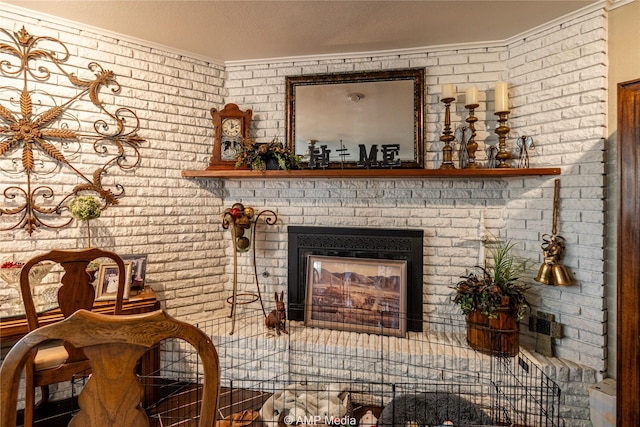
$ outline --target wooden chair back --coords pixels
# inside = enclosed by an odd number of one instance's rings
[[[115,316],[106,315],[80,310],[61,322],[41,327],[31,332],[12,347],[0,367],[0,426],[5,427],[15,426],[18,387],[22,370],[26,362],[39,345],[50,340],[63,339],[84,350],[90,362],[92,374],[78,398],[80,410],[69,423],[69,427],[89,426],[120,427],[149,427],[149,420],[140,405],[143,393],[143,388],[134,370],[138,359],[151,347],[168,338],[177,338],[186,341],[198,352],[203,370],[202,399],[199,422],[199,427],[210,427],[214,425],[219,394],[219,362],[216,350],[210,339],[195,326],[173,319],[161,310],[146,314]]]
[[[64,270],[61,280],[62,286],[58,289],[57,298],[60,309],[65,319],[79,309],[91,311],[95,302],[96,292],[92,283],[93,278],[87,271],[88,263],[101,258],[107,258],[117,265],[119,270],[118,287],[114,309],[114,315],[122,312],[124,292],[127,281],[124,263],[118,255],[112,252],[96,248],[91,248],[82,250],[54,250],[37,256],[26,262],[22,269],[20,277],[20,285],[28,326],[30,331],[40,328],[37,310],[33,300],[33,295],[29,278],[29,273],[32,267],[43,261],[50,261],[60,264]],[[71,346],[65,345],[69,355],[68,362],[85,359],[83,353],[77,351]]]
[[[57,296],[58,304],[65,319],[78,310],[83,309],[89,311],[93,308],[96,297],[96,292],[92,283],[94,278],[87,271],[90,262],[100,259],[107,259],[117,265],[119,273],[115,305],[113,314],[120,314],[122,311],[125,287],[128,280],[123,260],[116,253],[96,248],[90,248],[82,250],[54,250],[34,257],[25,263],[21,271],[20,280],[20,287],[24,305],[27,323],[30,331],[36,330],[40,327],[38,314],[33,298],[32,286],[29,277],[32,267],[44,261],[49,261],[59,264],[64,270],[61,279],[62,286],[58,289]],[[35,352],[26,365],[25,380],[25,397],[24,426],[29,427],[33,425],[35,407],[48,401],[49,393],[48,385],[70,380],[75,374],[89,369],[89,365],[82,349],[78,349],[68,341],[64,341],[64,348],[66,354],[60,350],[56,350],[60,364],[45,368],[37,367]],[[36,404],[36,396],[35,391],[37,387],[41,387],[42,397],[40,403]]]
[[[93,277],[86,271],[89,263],[101,258],[109,259],[118,266],[119,272],[118,290],[116,297],[115,314],[121,313],[126,280],[124,262],[116,253],[98,248],[91,248],[82,250],[53,250],[30,259],[22,268],[20,279],[21,292],[24,302],[29,329],[33,330],[39,327],[37,315],[28,278],[29,272],[34,265],[44,261],[50,261],[60,264],[65,271],[61,279],[62,285],[58,292],[58,302],[63,315],[67,317],[79,309],[91,310],[95,301],[95,291],[92,284]]]

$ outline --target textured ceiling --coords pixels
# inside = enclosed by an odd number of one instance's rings
[[[451,44],[504,40],[599,1],[562,0],[460,1],[305,1],[187,1],[183,0],[163,1],[48,1],[11,0],[2,2],[99,28],[217,61],[240,61],[312,55],[324,55],[413,48]]]

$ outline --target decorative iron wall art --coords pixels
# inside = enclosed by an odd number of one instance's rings
[[[101,211],[118,203],[118,199],[124,195],[124,187],[117,182],[118,171],[130,171],[140,164],[139,146],[144,140],[137,134],[141,124],[133,110],[123,107],[107,108],[104,98],[112,99],[121,90],[113,72],[105,69],[97,62],[90,62],[82,77],[66,69],[73,67],[64,63],[71,57],[67,46],[57,39],[46,36],[37,37],[29,34],[24,27],[17,33],[0,28],[0,230],[25,229],[30,235],[38,227],[61,228],[73,221],[68,210],[68,203],[78,195],[94,195],[101,200]]]

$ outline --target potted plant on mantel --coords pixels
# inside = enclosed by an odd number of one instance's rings
[[[246,139],[241,142],[236,159],[236,168],[244,166],[254,170],[283,170],[298,169],[301,161],[300,157],[287,147],[275,139],[268,143],[257,143],[250,139]]]
[[[519,258],[511,253],[516,243],[495,241],[487,244],[491,253],[493,265],[487,265],[486,267],[476,266],[476,271],[464,276],[454,287],[456,293],[453,301],[459,305],[466,317],[467,329],[467,341],[472,348],[483,352],[508,356],[516,356],[519,350],[519,322],[523,317],[529,305],[525,296],[528,286],[519,279],[522,273],[526,271],[530,265],[529,261]]]

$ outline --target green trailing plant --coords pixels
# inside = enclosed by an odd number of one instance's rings
[[[268,143],[257,143],[250,139],[241,142],[236,159],[235,168],[246,166],[254,170],[266,170],[269,162],[273,161],[277,162],[279,169],[283,170],[298,169],[300,166],[301,158],[290,149],[275,139]]]
[[[512,254],[515,243],[510,241],[503,242],[493,242],[488,244],[493,264],[486,267],[475,266],[475,270],[460,278],[464,279],[460,281],[452,288],[456,291],[453,301],[459,305],[464,314],[467,314],[478,311],[490,318],[495,318],[497,314],[497,308],[503,304],[504,297],[508,297],[509,306],[518,321],[522,319],[529,305],[525,295],[528,286],[520,280],[520,276],[527,271],[530,265],[529,260],[519,258]]]

